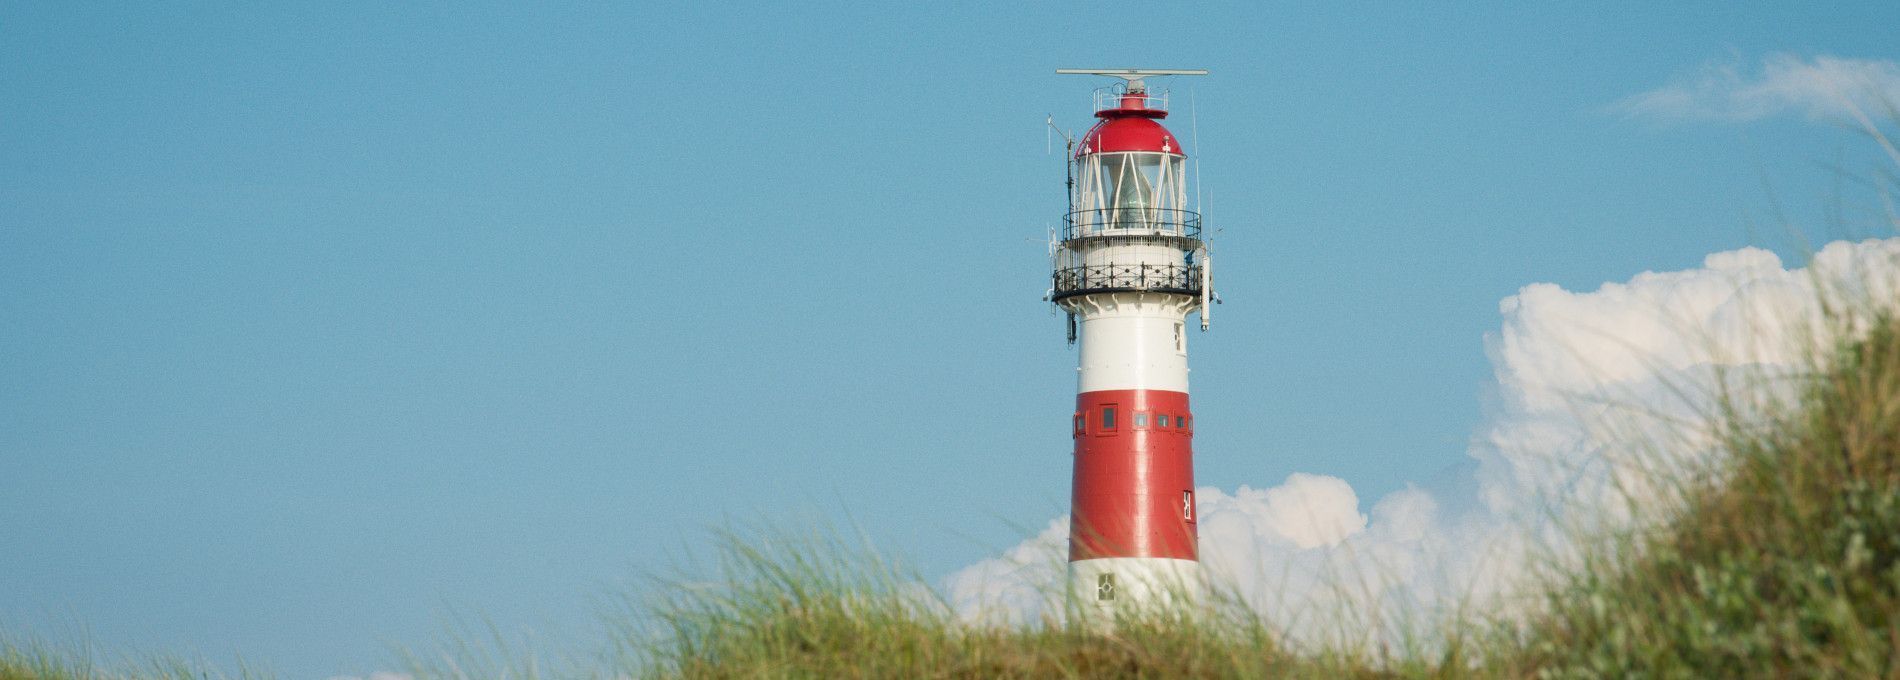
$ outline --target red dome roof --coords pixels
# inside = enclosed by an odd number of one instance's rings
[[[1096,125],[1086,134],[1077,151],[1077,157],[1089,153],[1126,152],[1164,152],[1179,156],[1185,156],[1181,143],[1167,129],[1154,119],[1143,116],[1115,116],[1107,118]]]

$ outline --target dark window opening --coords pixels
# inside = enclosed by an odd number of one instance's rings
[[[1169,417],[1165,414],[1156,414],[1155,418],[1156,420],[1156,426],[1159,428],[1165,428],[1169,427]]]
[[[1133,427],[1138,428],[1146,428],[1148,425],[1148,412],[1136,412],[1133,417]]]
[[[1112,430],[1116,429],[1116,407],[1112,405],[1102,407],[1101,414],[1101,426],[1103,430]]]

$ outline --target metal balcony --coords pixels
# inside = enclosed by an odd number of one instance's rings
[[[1197,266],[1166,264],[1137,264],[1133,265],[1090,265],[1058,269],[1053,272],[1052,301],[1085,294],[1119,292],[1153,292],[1177,294],[1199,297],[1202,289],[1201,268]]]

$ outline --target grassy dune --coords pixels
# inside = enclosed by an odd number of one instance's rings
[[[617,617],[616,646],[585,662],[551,665],[532,655],[473,644],[409,657],[409,672],[420,678],[645,677],[733,678],[1366,677],[1900,677],[1900,323],[1886,315],[1852,340],[1821,348],[1811,369],[1796,378],[1795,400],[1761,418],[1716,414],[1728,457],[1675,484],[1682,501],[1639,527],[1591,538],[1580,562],[1544,582],[1540,606],[1528,620],[1427,622],[1432,628],[1455,632],[1429,652],[1288,651],[1268,623],[1231,599],[1218,597],[1197,612],[1122,622],[1110,632],[1045,623],[1012,627],[963,626],[921,579],[836,538],[789,540],[728,536],[709,581],[659,581]],[[0,638],[0,679],[251,677],[220,673],[203,664],[166,657],[97,665],[84,650]]]
[[[11,638],[0,631],[0,680],[118,680],[122,679],[183,680],[248,680],[254,678],[268,678],[269,674],[250,669],[241,664],[236,672],[217,670],[208,663],[176,655],[158,654],[109,662],[100,661],[83,645],[60,645],[37,640],[20,640]]]
[[[1827,362],[1803,381],[1799,403],[1774,417],[1766,427],[1748,427],[1742,418],[1729,417],[1724,438],[1732,457],[1689,491],[1684,509],[1653,531],[1635,531],[1612,537],[1543,592],[1544,612],[1519,634],[1503,636],[1488,650],[1498,674],[1584,677],[1641,671],[1655,675],[1804,677],[1900,677],[1900,324],[1889,317],[1875,323],[1866,338],[1826,351]]]
[[[1227,597],[1191,615],[1124,622],[1110,634],[1051,624],[986,629],[962,626],[911,577],[840,545],[728,540],[718,583],[671,584],[638,609],[659,627],[626,633],[622,670],[647,677],[741,677],[1414,677],[1900,677],[1900,323],[1885,315],[1854,341],[1819,348],[1811,368],[1795,378],[1795,398],[1762,417],[1738,415],[1761,376],[1746,376],[1717,398],[1716,426],[1728,455],[1682,479],[1666,480],[1681,499],[1637,527],[1588,538],[1583,558],[1544,582],[1537,613],[1525,621],[1410,622],[1444,632],[1432,651],[1387,653],[1350,649],[1287,651],[1266,621]]]

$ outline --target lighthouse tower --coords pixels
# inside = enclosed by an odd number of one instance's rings
[[[1189,209],[1184,143],[1159,122],[1168,116],[1168,97],[1149,94],[1144,77],[1206,74],[1201,70],[1108,70],[1062,69],[1057,72],[1117,77],[1127,82],[1095,93],[1095,126],[1072,144],[1069,207],[1060,239],[1053,248],[1051,301],[1068,314],[1070,342],[1079,343],[1078,394],[1072,421],[1074,467],[1069,560],[1072,597],[1088,612],[1113,615],[1164,605],[1198,588],[1199,569],[1191,442],[1195,423],[1188,396],[1187,316],[1199,311],[1201,328],[1206,329],[1211,292],[1210,267],[1199,213]]]

